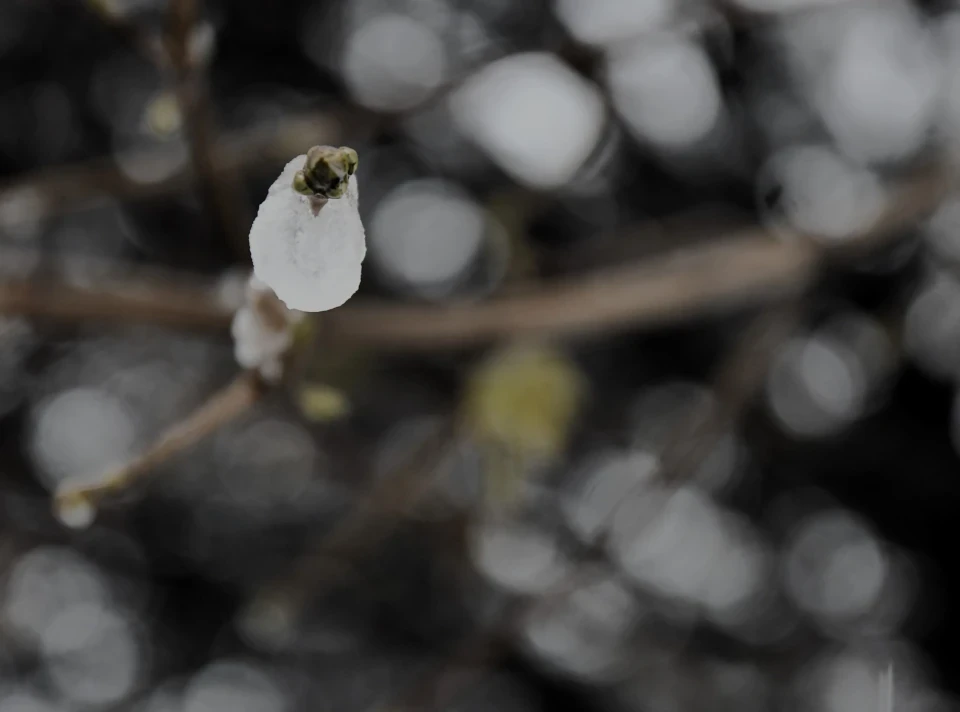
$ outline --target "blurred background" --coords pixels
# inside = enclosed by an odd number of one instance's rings
[[[960,430],[960,202],[952,184],[960,143],[960,5],[947,0],[0,0],[0,712],[258,712],[399,710],[668,712],[737,710],[945,712],[960,709],[956,556]],[[280,168],[315,143],[354,146],[368,249],[360,292],[344,306],[311,320],[311,338],[281,386],[243,390],[202,434],[192,413],[238,379],[230,330],[250,269],[247,230]],[[71,531],[51,514],[51,493],[65,482],[99,483],[178,426],[197,435],[151,460],[136,484],[103,504],[93,525]]]

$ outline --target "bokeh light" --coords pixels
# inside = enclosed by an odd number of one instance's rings
[[[819,146],[800,146],[785,149],[772,157],[765,172],[765,179],[761,182],[759,199],[768,212],[770,222],[781,229],[809,235],[827,242],[841,241],[854,236],[867,228],[878,217],[884,198],[882,185],[872,174],[856,167],[829,149]],[[778,195],[772,205],[766,205],[769,195]]]
[[[138,439],[135,416],[121,401],[102,390],[90,388],[77,388],[62,392],[51,398],[40,402],[35,410],[35,428],[32,444],[32,453],[38,467],[44,474],[47,485],[52,489],[66,481],[96,482],[106,473],[122,464],[134,454]]]
[[[559,18],[573,35],[582,41],[601,45],[612,44],[633,38],[662,26],[670,19],[674,9],[674,0],[645,0],[638,2],[631,0],[600,0],[596,2],[586,2],[582,0],[556,0],[556,11]]]
[[[531,593],[544,592],[562,579],[568,570],[569,565],[559,547],[559,543],[546,532],[531,525],[490,520],[476,524],[471,532],[471,551],[473,560],[479,571],[497,585],[508,591],[519,593]]]
[[[465,81],[452,97],[452,107],[457,124],[479,144],[502,169],[522,183],[539,188],[555,188],[575,179],[577,170],[584,164],[600,138],[606,115],[596,86],[577,75],[555,56],[548,53],[526,53],[511,56],[490,64]]]
[[[607,73],[610,90],[615,105],[630,129],[642,139],[662,148],[684,148],[705,138],[721,118],[723,103],[712,67],[701,47],[683,37],[667,35],[638,43],[610,54]]]
[[[488,229],[488,219],[481,207],[463,190],[454,184],[432,180],[405,183],[380,201],[369,228],[370,259],[386,280],[404,291],[440,298],[452,292],[461,282],[483,248]]]
[[[371,18],[362,25],[347,39],[343,59],[344,78],[356,98],[364,105],[375,109],[396,111],[409,108],[423,101],[442,83],[448,70],[444,47],[439,37],[427,26],[405,15],[384,13]]]
[[[39,646],[47,634],[47,630],[59,614],[78,606],[94,606],[100,612],[109,599],[106,583],[96,568],[83,558],[69,549],[58,547],[38,547],[24,554],[15,561],[5,582],[3,617],[6,624],[28,644]]]

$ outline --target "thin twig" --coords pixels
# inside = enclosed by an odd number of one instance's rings
[[[218,167],[223,163],[217,146],[215,118],[207,83],[205,59],[196,57],[191,46],[199,15],[198,0],[170,0],[170,25],[167,46],[174,73],[174,86],[185,127],[192,165],[202,191],[208,196],[212,212],[218,218],[220,226],[236,250],[247,257],[246,237],[251,221],[248,204],[237,171],[223,171]]]
[[[345,140],[348,131],[351,140],[364,140],[402,119],[442,103],[458,86],[471,69],[452,76],[427,97],[400,112],[378,114],[356,106],[343,107],[333,111],[315,111],[233,132],[220,139],[201,133],[200,139],[209,138],[210,152],[216,159],[212,163],[212,178],[217,181],[230,180],[240,173],[257,168],[273,168],[304,152],[307,147],[317,144],[338,144]],[[165,165],[169,150],[161,147],[141,150],[129,150],[116,159],[106,156],[76,163],[45,168],[20,176],[0,185],[0,203],[7,197],[28,196],[40,205],[38,212],[23,216],[25,220],[34,221],[85,208],[93,202],[107,198],[121,199],[141,199],[166,195],[182,190],[203,174],[195,171],[192,165],[178,170],[162,179],[148,183],[139,183],[126,176],[119,166],[144,165],[139,174],[153,174],[158,171],[148,169],[151,163]],[[187,51],[178,47],[175,51]]]
[[[724,240],[679,253],[656,257],[635,265],[605,270],[556,283],[545,283],[534,292],[508,295],[482,303],[427,307],[416,305],[357,303],[323,316],[325,331],[332,339],[380,348],[409,351],[472,347],[493,341],[523,337],[577,337],[634,327],[651,327],[717,313],[762,299],[789,293],[805,281],[812,264],[813,252],[801,244],[779,244],[761,234],[733,240]]]
[[[445,708],[470,682],[495,664],[509,653],[517,636],[533,613],[545,614],[553,611],[581,586],[584,580],[593,577],[594,571],[583,568],[576,569],[539,596],[520,598],[510,601],[494,623],[479,628],[464,638],[451,655],[445,661],[387,703],[378,707],[378,712],[425,712],[431,709]]]
[[[425,306],[355,300],[322,316],[324,338],[348,345],[386,350],[417,351],[475,346],[499,339],[529,336],[575,337],[627,328],[651,327],[680,322],[796,292],[804,286],[819,259],[850,261],[878,248],[929,213],[952,186],[952,180],[937,170],[902,185],[892,196],[886,211],[868,231],[823,253],[804,239],[776,242],[760,227],[727,235],[703,236],[696,247],[646,259],[638,263],[539,286],[536,291],[509,295],[479,303]],[[214,289],[147,288],[118,281],[106,286],[82,287],[50,283],[39,286],[27,281],[0,282],[0,313],[79,320],[176,324],[226,329],[234,307],[217,302]]]
[[[232,318],[232,306],[223,302],[216,294],[215,287],[153,284],[129,281],[111,284],[110,280],[101,280],[101,286],[94,288],[82,287],[48,279],[0,281],[0,314],[20,315],[73,323],[89,321],[102,324],[126,324],[137,323],[191,329],[211,330],[227,328]]]
[[[78,507],[95,508],[105,499],[124,491],[147,475],[158,466],[195,444],[230,421],[247,412],[262,396],[266,390],[264,384],[254,372],[244,372],[223,389],[212,396],[190,415],[170,428],[148,449],[138,457],[106,476],[97,484],[64,488],[55,496],[55,509],[61,513]]]
[[[756,394],[763,384],[770,365],[779,348],[797,328],[802,312],[801,297],[797,296],[784,303],[765,308],[747,327],[712,379],[711,398],[706,400],[702,409],[696,409],[689,420],[679,426],[669,439],[660,454],[660,479],[668,486],[676,487],[691,477],[713,449],[717,441],[730,426],[738,421],[744,409],[752,403]]]
[[[433,483],[438,464],[449,451],[454,435],[452,421],[446,421],[432,433],[405,459],[397,470],[377,481],[361,498],[357,506],[297,559],[289,571],[264,587],[254,604],[261,603],[283,607],[286,618],[295,617],[311,597],[315,597],[343,582],[351,575],[350,563],[359,555],[370,550],[387,537],[405,516],[406,510],[418,500]]]
[[[157,147],[147,149],[129,150],[117,158],[103,157],[77,163],[41,169],[20,177],[0,187],[0,200],[25,196],[37,205],[38,211],[24,217],[31,220],[48,219],[66,213],[81,210],[106,199],[139,200],[162,196],[185,189],[190,186],[196,175],[189,164],[162,179],[147,183],[134,181],[121,169],[121,165],[140,165],[144,174],[157,173],[148,166],[152,164],[166,165],[169,148]],[[303,147],[318,143],[336,143],[341,141],[344,123],[338,116],[324,112],[314,112],[230,133],[215,142],[214,178],[219,181],[222,177],[257,168],[272,169],[303,151]]]
[[[530,604],[525,601],[516,601],[511,603],[496,624],[476,630],[459,644],[456,649],[445,661],[387,703],[378,707],[378,712],[390,712],[423,711],[443,707],[472,681],[503,657],[510,648],[510,642],[529,612]]]
[[[150,34],[139,25],[132,21],[124,14],[118,11],[109,0],[89,0],[85,4],[97,17],[123,41],[132,47],[162,73],[167,73],[170,68],[169,59],[159,38]]]

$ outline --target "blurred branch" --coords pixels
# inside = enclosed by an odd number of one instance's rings
[[[159,38],[150,34],[139,25],[131,21],[123,12],[118,12],[114,2],[110,0],[87,0],[85,5],[110,29],[123,41],[134,49],[163,73],[169,71],[170,63],[168,57]]]
[[[537,336],[574,337],[626,328],[649,327],[679,322],[795,292],[804,286],[820,260],[846,262],[885,245],[929,213],[953,186],[951,178],[936,168],[893,189],[886,210],[870,228],[833,248],[818,248],[808,239],[776,241],[760,226],[729,235],[703,236],[694,247],[645,259],[635,264],[607,269],[553,283],[543,283],[533,291],[511,294],[484,302],[431,306],[354,300],[321,316],[322,338],[373,349],[411,351],[468,347],[506,338]],[[179,319],[184,326],[207,326],[225,329],[232,318],[233,306],[215,302],[213,289],[150,288],[117,282],[109,286],[85,287],[12,281],[0,283],[0,313],[118,322],[143,321],[172,325]]]
[[[254,601],[254,605],[282,606],[286,617],[295,616],[311,597],[317,596],[350,577],[350,562],[386,539],[405,515],[405,510],[416,502],[433,482],[438,465],[449,451],[454,437],[453,421],[447,418],[440,427],[415,448],[397,469],[378,480],[361,496],[358,505],[296,560],[290,571],[263,588]]]
[[[779,348],[792,334],[799,325],[802,315],[802,298],[798,296],[783,303],[766,308],[750,322],[714,375],[711,391],[713,396],[702,409],[695,409],[690,418],[680,425],[660,453],[660,478],[667,486],[676,487],[689,479],[710,454],[720,438],[741,416],[763,386],[769,368]]]
[[[213,287],[206,288],[172,284],[164,286],[131,280],[113,284],[103,279],[99,288],[93,288],[71,285],[60,281],[32,280],[0,281],[0,314],[20,315],[71,322],[91,320],[95,322],[120,324],[143,323],[172,327],[208,329],[223,329],[229,326],[233,309],[217,298]]]
[[[91,0],[89,4],[103,21],[125,41],[134,47],[156,67],[168,84],[172,83],[184,122],[194,176],[227,237],[241,254],[246,255],[246,230],[250,223],[249,208],[243,194],[237,171],[227,171],[220,168],[222,160],[216,140],[215,120],[206,80],[205,71],[209,58],[202,55],[196,40],[199,13],[198,0],[173,0],[169,3],[168,30],[162,41],[152,36],[115,9],[106,0]]]
[[[168,149],[158,148],[128,151],[121,160],[104,157],[78,163],[42,169],[21,177],[0,188],[0,199],[15,199],[21,195],[40,200],[40,214],[29,215],[30,220],[48,219],[64,213],[83,209],[95,202],[109,198],[137,200],[161,196],[188,188],[196,174],[188,165],[155,182],[141,183],[132,180],[121,170],[120,165],[140,164],[145,168],[140,173],[149,174],[158,172],[145,167],[152,164],[165,164]],[[214,153],[218,158],[212,168],[214,177],[219,180],[223,176],[257,168],[274,168],[315,143],[338,143],[344,126],[340,117],[324,112],[316,112],[231,133],[214,142]]]
[[[200,56],[194,45],[194,35],[198,28],[199,0],[171,0],[169,15],[170,26],[166,44],[173,69],[175,91],[184,122],[194,173],[200,184],[201,192],[208,196],[208,203],[231,244],[240,255],[248,256],[247,233],[252,220],[239,176],[240,171],[224,171],[218,167],[223,163],[217,145],[214,113],[207,83],[206,70],[208,58]]]
[[[442,664],[387,703],[379,706],[376,712],[400,712],[417,710],[421,712],[447,707],[453,698],[484,672],[505,656],[510,648],[510,643],[529,611],[530,604],[522,601],[513,601],[494,625],[479,629],[464,639]]]
[[[462,641],[444,662],[386,704],[378,706],[377,712],[427,711],[449,707],[454,699],[474,680],[508,654],[524,624],[534,611],[547,612],[557,607],[587,579],[593,575],[589,567],[579,567],[540,596],[513,600],[506,605],[504,610],[491,625],[481,627]]]
[[[164,171],[150,170],[149,164],[166,165],[169,150],[162,147],[126,151],[120,159],[106,156],[76,163],[40,169],[8,181],[0,187],[0,202],[23,195],[41,202],[40,212],[25,216],[27,220],[37,221],[84,208],[95,201],[107,198],[136,200],[167,195],[188,188],[196,178],[228,187],[221,196],[228,206],[236,205],[240,196],[228,188],[237,175],[256,168],[274,169],[316,144],[338,144],[345,140],[348,126],[350,138],[356,140],[395,124],[401,119],[445,100],[472,69],[452,77],[424,100],[400,112],[378,114],[353,106],[332,111],[316,111],[232,132],[218,138],[211,123],[198,122],[191,131],[191,108],[199,100],[200,117],[209,117],[209,102],[205,85],[201,85],[202,93],[198,96],[191,85],[190,40],[184,29],[193,12],[178,1],[170,8],[174,18],[174,39],[168,38],[166,50],[158,60],[169,67],[172,57],[177,57],[179,77],[178,99],[188,124],[192,154],[191,166],[179,169],[162,179],[149,183],[137,183],[121,170],[120,165],[141,167],[136,174],[149,175]],[[105,20],[128,38],[139,30],[123,18],[110,15]],[[103,4],[93,0],[95,7]]]
[[[600,271],[553,284],[545,283],[532,292],[511,295],[481,303],[428,307],[411,305],[351,303],[322,315],[327,337],[379,349],[414,350],[473,346],[499,339],[535,336],[572,337],[629,327],[647,327],[673,323],[797,291],[805,286],[820,260],[843,262],[854,260],[889,243],[932,211],[954,187],[953,175],[937,165],[892,189],[884,211],[863,232],[826,249],[810,238],[799,234],[781,241],[774,240],[763,226],[724,236],[703,236],[696,247],[649,258],[633,265]]]
[[[106,498],[125,491],[161,464],[200,441],[208,435],[249,410],[265,394],[266,388],[254,372],[244,372],[223,389],[212,396],[190,415],[169,429],[148,449],[137,458],[108,474],[97,484],[87,486],[65,487],[56,494],[54,505],[65,521],[70,521],[67,513],[71,510],[90,508],[94,510]]]
[[[803,282],[812,264],[813,251],[804,245],[778,243],[760,235],[718,242],[687,251],[653,258],[634,265],[606,270],[552,284],[546,282],[537,291],[506,296],[483,303],[428,307],[412,305],[357,303],[322,316],[329,338],[385,349],[415,350],[474,346],[491,341],[519,337],[567,337],[582,336],[628,327],[661,325],[719,311],[774,294],[791,291]]]
[[[554,284],[546,284],[536,292],[513,295],[481,303],[444,306],[403,305],[359,300],[322,315],[323,338],[378,349],[417,350],[471,346],[502,338],[527,335],[575,336],[629,326],[651,326],[713,312],[773,293],[789,291],[804,281],[814,253],[806,247],[779,244],[765,237],[728,240],[681,254],[659,257],[616,270],[608,270]],[[63,319],[121,323],[141,322],[226,329],[229,325],[234,309],[217,301],[213,287],[146,286],[136,282],[118,280],[92,287],[31,280],[0,281],[0,313]]]

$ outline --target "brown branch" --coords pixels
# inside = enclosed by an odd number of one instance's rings
[[[174,285],[163,286],[137,282],[120,282],[93,288],[72,285],[48,279],[0,281],[0,314],[21,315],[72,323],[86,321],[108,324],[142,323],[173,327],[209,330],[227,328],[232,317],[232,308],[218,301],[212,287],[208,288]]]
[[[317,111],[229,133],[217,139],[209,126],[198,126],[201,171],[196,169],[196,161],[161,180],[146,184],[131,180],[118,166],[163,162],[169,151],[163,147],[125,151],[122,161],[106,156],[76,163],[40,169],[13,179],[0,186],[0,199],[21,194],[36,196],[42,204],[40,215],[29,215],[31,221],[82,209],[97,201],[108,198],[136,200],[166,195],[188,188],[194,180],[231,181],[239,173],[257,168],[274,168],[316,144],[338,144],[345,140],[348,126],[351,139],[367,137],[381,128],[442,101],[458,86],[467,72],[452,77],[428,97],[401,112],[378,114],[355,106],[331,111]],[[188,90],[177,98],[189,107],[193,98]],[[187,40],[181,40],[174,53],[188,52]],[[223,198],[235,202],[237,197],[226,190]],[[216,159],[209,163],[201,156],[212,155]],[[169,62],[169,46],[163,62]],[[148,174],[156,171],[142,170]]]
[[[39,170],[20,177],[0,187],[0,200],[18,195],[36,196],[41,204],[40,215],[32,215],[30,219],[48,218],[83,209],[108,198],[139,200],[166,195],[189,188],[197,175],[192,166],[186,166],[161,180],[149,183],[140,183],[132,180],[120,169],[119,165],[164,163],[169,149],[159,147],[126,151],[121,160],[107,157]],[[218,180],[243,171],[276,166],[303,152],[304,147],[318,143],[339,143],[344,125],[340,117],[324,112],[316,112],[231,133],[213,142],[213,153],[217,158],[212,167],[213,175],[206,178]]]
[[[85,4],[95,15],[125,43],[129,45],[150,62],[163,74],[169,70],[169,59],[159,38],[150,34],[123,14],[116,11],[109,0],[88,0]]]
[[[238,171],[223,171],[218,168],[223,162],[217,144],[214,111],[208,87],[204,60],[194,56],[191,46],[193,34],[198,25],[200,0],[170,0],[170,27],[167,39],[167,47],[173,70],[175,91],[184,123],[194,173],[214,215],[218,218],[219,224],[236,251],[245,257],[249,256],[246,237],[252,220]]]
[[[246,256],[246,233],[250,223],[249,211],[236,171],[220,170],[222,160],[216,140],[216,129],[206,80],[204,58],[195,57],[192,46],[194,32],[198,24],[198,0],[171,0],[168,31],[162,41],[152,36],[122,15],[112,11],[106,2],[94,1],[89,3],[105,24],[154,64],[168,84],[172,84],[183,118],[193,172],[212,212],[218,218],[221,228],[240,253]],[[104,185],[124,185],[109,174],[101,177]]]
[[[496,624],[478,630],[465,638],[445,661],[387,703],[378,707],[378,712],[401,712],[417,710],[421,712],[445,707],[474,680],[504,657],[510,649],[511,639],[519,628],[530,609],[530,603],[517,601],[509,605]]]
[[[660,479],[667,485],[675,488],[691,478],[712,451],[720,437],[739,421],[745,409],[753,403],[757,393],[764,385],[769,368],[780,347],[796,331],[802,315],[802,296],[798,295],[783,304],[767,307],[751,321],[723,361],[712,379],[711,398],[706,400],[702,408],[695,408],[689,419],[678,426],[660,453]]]
[[[109,497],[124,491],[175,455],[191,447],[211,433],[249,410],[265,393],[266,387],[254,372],[244,372],[223,389],[212,396],[190,415],[170,428],[148,449],[138,457],[106,476],[96,484],[85,486],[67,486],[56,494],[54,504],[55,509],[64,521],[71,521],[70,511],[89,509],[92,513],[100,503]]]
[[[731,235],[701,238],[696,247],[648,258],[636,264],[603,270],[555,283],[544,283],[533,292],[517,293],[479,303],[426,306],[355,300],[322,316],[323,337],[358,347],[409,351],[469,347],[500,339],[527,336],[576,337],[626,328],[653,327],[699,317],[796,292],[803,287],[820,259],[843,261],[853,260],[882,246],[929,213],[953,186],[950,176],[936,169],[905,183],[892,193],[887,209],[870,229],[837,247],[823,251],[801,236],[792,241],[774,241],[762,227],[743,230]],[[232,307],[215,301],[213,289],[148,288],[119,281],[95,288],[13,281],[0,283],[0,313],[119,322],[131,321],[226,329],[232,316]]]
[[[322,316],[329,338],[384,349],[417,350],[469,347],[492,341],[524,336],[563,337],[583,336],[630,327],[650,327],[718,312],[763,298],[791,291],[803,283],[813,263],[813,251],[803,245],[780,244],[759,236],[723,241],[678,254],[657,257],[636,265],[603,271],[555,284],[545,284],[535,292],[507,296],[482,303],[432,307],[358,302]]]
[[[449,707],[452,701],[472,680],[504,658],[513,647],[515,638],[531,615],[536,612],[547,613],[557,608],[588,579],[594,574],[586,568],[575,568],[572,572],[539,596],[511,600],[494,623],[480,628],[464,638],[447,660],[425,675],[386,704],[378,707],[378,712],[426,711]]]
[[[819,247],[811,237],[797,234],[793,240],[774,241],[763,227],[744,230],[731,236],[700,239],[698,247],[652,258],[628,267],[610,269],[557,284],[546,284],[534,292],[501,297],[484,303],[432,307],[354,303],[323,315],[328,337],[375,348],[413,350],[475,346],[489,341],[525,336],[574,337],[630,327],[651,327],[715,313],[763,299],[780,297],[803,288],[820,260],[843,262],[853,260],[886,245],[932,211],[955,186],[953,174],[941,166],[933,166],[893,189],[884,210],[867,229],[832,248]]]
[[[780,244],[762,236],[729,240],[680,254],[663,256],[624,268],[604,271],[554,284],[546,284],[534,292],[511,295],[481,303],[444,306],[403,305],[359,300],[322,315],[323,337],[359,347],[412,351],[472,346],[503,338],[526,335],[578,336],[633,326],[652,326],[716,312],[774,294],[791,291],[804,281],[812,263],[813,252],[806,247]],[[225,329],[232,318],[232,308],[215,301],[214,288],[151,287],[119,280],[94,287],[16,280],[0,282],[0,313],[66,319],[120,323],[141,322]]]
[[[406,514],[406,509],[420,499],[433,482],[438,464],[449,451],[454,437],[452,421],[448,420],[416,447],[415,451],[403,461],[398,469],[378,481],[362,495],[358,505],[296,560],[289,571],[263,588],[252,605],[283,608],[285,618],[295,618],[308,600],[343,582],[351,576],[350,562],[382,541],[393,531]]]

